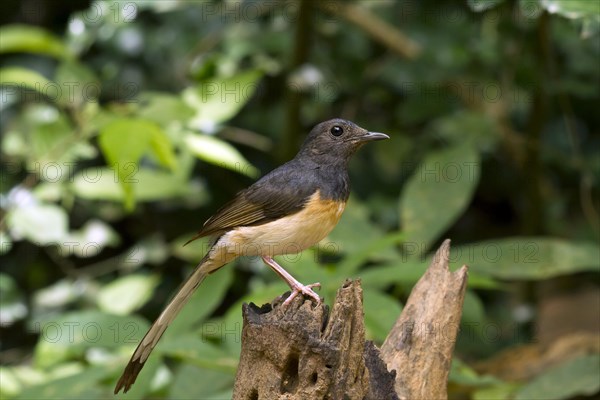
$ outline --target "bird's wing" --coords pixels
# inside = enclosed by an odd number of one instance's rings
[[[205,236],[218,235],[236,227],[260,225],[298,212],[318,188],[317,182],[305,175],[300,174],[289,167],[281,167],[273,171],[248,188],[238,193],[234,199],[227,203],[210,218],[205,223],[201,230],[190,240],[186,244]]]

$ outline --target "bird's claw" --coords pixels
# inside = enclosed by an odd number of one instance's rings
[[[321,299],[318,295],[312,288],[315,287],[319,287],[320,289],[321,284],[317,282],[312,284],[306,285],[299,284],[299,285],[292,287],[292,291],[289,297],[283,302],[283,306],[289,305],[298,294],[301,294],[309,297],[316,301],[317,305],[321,304]]]

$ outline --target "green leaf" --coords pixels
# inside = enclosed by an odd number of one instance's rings
[[[169,256],[168,246],[164,239],[163,235],[159,233],[153,233],[155,234],[145,236],[132,247],[132,251],[136,254],[131,254],[132,262],[140,261],[140,265],[146,263],[156,266],[163,265],[166,260]]]
[[[77,289],[72,280],[66,278],[57,281],[35,292],[32,297],[32,307],[34,310],[43,309],[49,306],[58,309],[63,309],[74,303],[74,302],[82,297],[82,293]]]
[[[42,202],[46,202],[50,203],[59,201],[61,198],[63,189],[63,185],[59,182],[41,182],[32,189],[32,193],[36,199]]]
[[[172,255],[187,262],[194,263],[202,259],[210,248],[211,240],[209,237],[200,238],[185,246],[183,245],[194,236],[195,236],[196,232],[191,232],[178,237],[171,242],[171,251]],[[197,221],[200,224],[204,221]]]
[[[182,181],[174,174],[147,168],[136,169],[131,163],[127,178],[130,182],[134,197],[138,201],[153,201],[181,197],[194,193],[194,188]],[[115,171],[105,167],[86,169],[76,174],[71,183],[71,188],[78,197],[91,200],[101,200],[124,201],[125,196],[119,183],[120,180]]]
[[[600,389],[600,355],[595,354],[578,357],[546,371],[524,386],[517,393],[515,400],[543,399],[546,400],[557,400],[568,399],[580,396],[590,396],[597,393]]]
[[[174,164],[174,156],[167,142],[160,137],[165,135],[161,128],[154,122],[141,119],[116,119],[103,127],[98,140],[103,153],[107,159],[107,163],[115,169],[122,189],[124,193],[124,202],[126,210],[132,210],[135,205],[135,192],[133,184],[138,182],[132,175],[137,175],[139,160],[152,146],[160,162],[170,166]]]
[[[427,264],[413,259],[404,261],[399,259],[390,265],[372,266],[360,271],[357,275],[361,278],[364,287],[371,287],[381,289],[387,288],[391,285],[398,283],[405,283],[411,285],[417,282],[425,272]]]
[[[405,234],[396,231],[387,235],[375,224],[370,221],[370,210],[366,205],[356,200],[350,200],[339,223],[326,239],[319,243],[319,251],[339,255],[344,254],[344,260],[337,265],[335,269],[337,275],[344,279],[355,275],[359,267],[369,260],[381,261],[394,259],[399,255],[393,247]]]
[[[334,230],[329,234],[327,239],[321,243],[321,247],[328,249],[331,253],[340,254],[345,253],[354,255],[363,251],[366,247],[370,247],[376,241],[383,240],[384,233],[381,229],[370,221],[370,210],[366,205],[355,199],[350,199],[346,205],[344,212],[340,221]],[[365,238],[370,239],[365,244]]]
[[[399,301],[388,295],[372,290],[365,288],[363,292],[364,312],[364,319],[367,336],[376,341],[382,342],[384,340],[402,311],[402,306]]]
[[[471,324],[479,324],[477,326],[483,325],[486,320],[484,307],[483,303],[477,294],[473,291],[468,289],[465,293],[461,322]]]
[[[152,296],[159,281],[158,277],[154,276],[139,274],[133,274],[115,280],[101,288],[97,297],[98,307],[105,312],[117,315],[126,315],[137,309],[146,303]]]
[[[142,118],[153,121],[164,126],[174,123],[178,123],[183,124],[194,115],[194,110],[187,105],[180,97],[166,93],[152,92],[144,92],[139,96],[140,106],[138,114]]]
[[[71,188],[76,196],[84,199],[93,200],[102,200],[123,201],[125,196],[119,183],[119,178],[116,171],[106,167],[91,167],[83,170],[76,174],[72,181]],[[135,175],[139,182],[138,171]],[[138,193],[137,199],[141,200]]]
[[[407,286],[412,286],[423,276],[428,266],[430,261],[421,261],[413,259],[403,259],[404,255],[391,262],[383,265],[373,266],[367,268],[359,271],[356,275],[360,277],[364,287],[370,286],[374,288],[383,289],[395,284],[403,284]],[[469,270],[469,279],[468,284],[470,288],[487,289],[501,289],[500,283],[486,275],[483,275]]]
[[[152,132],[159,129],[156,124],[144,120],[136,119],[117,119],[104,127],[100,133],[99,140],[100,145],[105,156],[110,164],[116,164],[122,162],[130,162],[137,163],[142,156],[149,148]]]
[[[468,286],[473,289],[501,290],[504,289],[504,285],[499,282],[493,278],[486,275],[471,271],[469,271],[468,282]]]
[[[207,368],[202,368],[192,365],[184,365],[177,370],[173,383],[170,387],[169,398],[174,399],[192,399],[215,400],[228,399],[232,398],[232,390],[235,378],[234,374],[226,372],[212,370]]]
[[[62,250],[67,254],[84,258],[97,256],[102,249],[107,246],[115,247],[119,244],[120,240],[118,235],[111,226],[97,219],[90,219],[79,229],[70,231],[66,242],[61,244]],[[72,246],[73,243],[77,243],[77,246]]]
[[[419,256],[429,249],[433,242],[457,220],[467,207],[472,197],[479,180],[480,172],[480,162],[479,155],[473,147],[466,145],[453,147],[432,153],[428,155],[417,170],[409,179],[405,186],[400,199],[400,214],[402,229],[406,236],[406,243],[414,247],[413,256]]]
[[[191,122],[192,126],[201,130],[212,131],[215,126],[230,119],[237,114],[242,107],[248,102],[258,87],[259,80],[262,76],[261,72],[257,70],[252,70],[227,78],[217,78],[202,82],[195,87],[191,87],[184,90],[182,94],[183,98],[190,107],[194,109],[196,113]]]
[[[481,387],[502,383],[503,382],[491,375],[480,375],[472,368],[464,362],[457,358],[453,358],[448,379],[450,382],[464,386]]]
[[[67,161],[71,161],[77,157],[68,157],[69,155],[76,156],[72,153],[73,141],[73,131],[66,116],[54,107],[49,105],[40,104],[28,108],[23,115],[25,120],[22,129],[29,131],[30,152],[28,163],[32,169],[36,170],[42,178],[51,181],[66,180],[70,171],[67,164],[60,165]],[[63,162],[58,164],[58,168],[55,164],[59,161]]]
[[[48,373],[35,368],[30,365],[15,365],[17,366],[4,367],[0,367],[0,382],[3,382],[0,386],[0,396],[7,399],[12,398],[21,392],[24,388],[41,384],[51,379],[51,373]]]
[[[42,321],[34,321],[33,329],[38,330],[40,335],[35,350],[35,364],[42,368],[51,367],[71,358],[82,358],[86,350],[93,347],[116,348],[126,344],[130,346],[136,345],[149,327],[148,323],[141,318],[133,316],[117,316],[96,311],[78,311],[51,317]]]
[[[48,103],[38,102],[27,104],[15,121],[13,134],[21,137],[25,141],[17,146],[22,148],[18,150],[27,161],[27,167],[41,178],[50,182],[64,181],[71,178],[74,167],[74,161],[81,159],[88,159],[96,156],[96,150],[90,143],[75,135],[75,131],[65,113],[60,111],[56,106]]]
[[[28,69],[17,67],[0,68],[0,85],[13,86],[21,88],[26,88],[35,90],[40,93],[46,95],[48,94],[48,89],[55,84],[42,75],[37,72]]]
[[[28,151],[28,147],[26,139],[20,132],[13,130],[6,130],[2,139],[1,148],[4,153],[9,156],[21,158],[25,158]]]
[[[457,112],[445,115],[436,119],[428,126],[428,132],[437,139],[448,144],[450,146],[471,146],[476,149],[481,150],[494,151],[497,141],[502,138],[498,131],[496,122],[489,116],[479,112],[462,110]],[[493,96],[492,91],[499,87],[499,83],[491,82],[483,85],[484,88],[492,87],[488,96]],[[486,95],[486,89],[482,89]]]
[[[386,250],[388,250],[403,239],[405,235],[403,232],[394,232],[372,241],[366,243],[366,246],[362,245],[356,246],[359,251],[352,250],[336,268],[339,273],[350,275],[355,274],[359,267],[372,257],[376,255],[380,257],[386,254]],[[364,231],[358,231],[358,233],[364,233]],[[347,246],[349,247],[350,242],[347,242]]]
[[[150,142],[150,138],[147,131],[143,130],[145,124],[138,124],[134,122],[124,121],[120,121],[105,127],[100,136],[99,140],[100,146],[107,160],[107,164],[111,166],[117,173],[119,182],[124,193],[124,198],[125,208],[129,210],[133,209],[135,205],[135,198],[132,184],[137,183],[137,179],[130,177],[137,172],[139,160],[146,151]]]
[[[2,382],[2,385],[0,385],[0,398],[9,399],[14,397],[21,391],[22,385],[14,370],[17,368],[15,367],[6,367],[2,366],[0,369],[0,382]]]
[[[234,357],[222,347],[214,344],[206,339],[195,334],[179,334],[177,338],[171,338],[159,344],[157,350],[164,354],[166,354],[180,358],[190,362],[198,366],[234,374],[238,363],[238,359]],[[230,339],[239,341],[239,337],[234,336],[235,332],[231,330],[227,332],[223,331],[224,340],[227,333]]]
[[[507,400],[514,399],[514,395],[520,385],[513,383],[499,383],[492,386],[486,387],[479,389],[475,390],[472,395],[472,400]]]
[[[112,371],[110,367],[104,366],[94,366],[87,368],[81,372],[64,378],[53,379],[48,382],[26,388],[19,395],[16,399],[71,399],[76,400],[80,399],[105,398],[107,394],[105,389],[102,388],[99,383],[104,379],[111,375]]]
[[[57,69],[55,79],[60,88],[60,97],[56,99],[58,104],[75,108],[79,108],[84,104],[88,102],[96,102],[101,92],[101,87],[99,82],[93,71],[84,65],[73,61],[68,61],[60,64]]]
[[[163,131],[153,130],[150,143],[153,154],[157,157],[158,160],[161,165],[174,171],[177,166],[177,159],[175,155],[171,141],[169,139]]]
[[[32,204],[14,208],[9,211],[7,215],[7,223],[12,236],[16,238],[24,238],[34,243],[41,245],[55,244],[64,241],[68,236],[68,217],[66,211],[61,207],[51,204]]]
[[[27,25],[14,24],[0,28],[0,54],[20,52],[33,53],[52,56],[57,58],[70,59],[74,56],[67,47],[63,44],[61,40],[49,32],[41,28]]]
[[[177,341],[179,337],[182,333],[188,332],[201,321],[207,318],[222,302],[230,286],[233,279],[233,269],[230,265],[216,273],[209,275],[192,296],[189,302],[182,310],[178,316],[165,333],[164,338],[165,341],[173,340]]]
[[[258,170],[243,157],[235,147],[224,141],[211,136],[194,134],[188,134],[185,138],[185,142],[191,152],[203,161],[217,165],[251,177],[256,178],[259,174]]]
[[[544,279],[562,275],[585,271],[591,271],[600,272],[600,251],[597,244],[589,242],[575,242],[554,238],[532,237],[515,237],[502,239],[477,242],[472,244],[454,247],[451,251],[450,260],[454,265],[469,265],[471,271],[501,279]]]

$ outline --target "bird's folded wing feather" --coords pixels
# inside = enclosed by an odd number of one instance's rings
[[[298,212],[319,187],[315,182],[306,182],[306,178],[302,184],[294,184],[294,178],[297,174],[276,170],[253,185],[237,194],[235,198],[226,204],[207,220],[201,230],[190,240],[186,244],[205,236],[219,235],[235,227],[260,225]]]

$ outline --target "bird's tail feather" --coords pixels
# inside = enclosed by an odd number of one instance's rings
[[[198,265],[192,274],[188,277],[163,311],[152,325],[137,347],[119,380],[116,385],[114,392],[116,394],[123,388],[125,393],[130,389],[144,365],[150,354],[169,325],[175,318],[189,299],[196,289],[206,277],[210,273],[217,269],[207,254]]]

